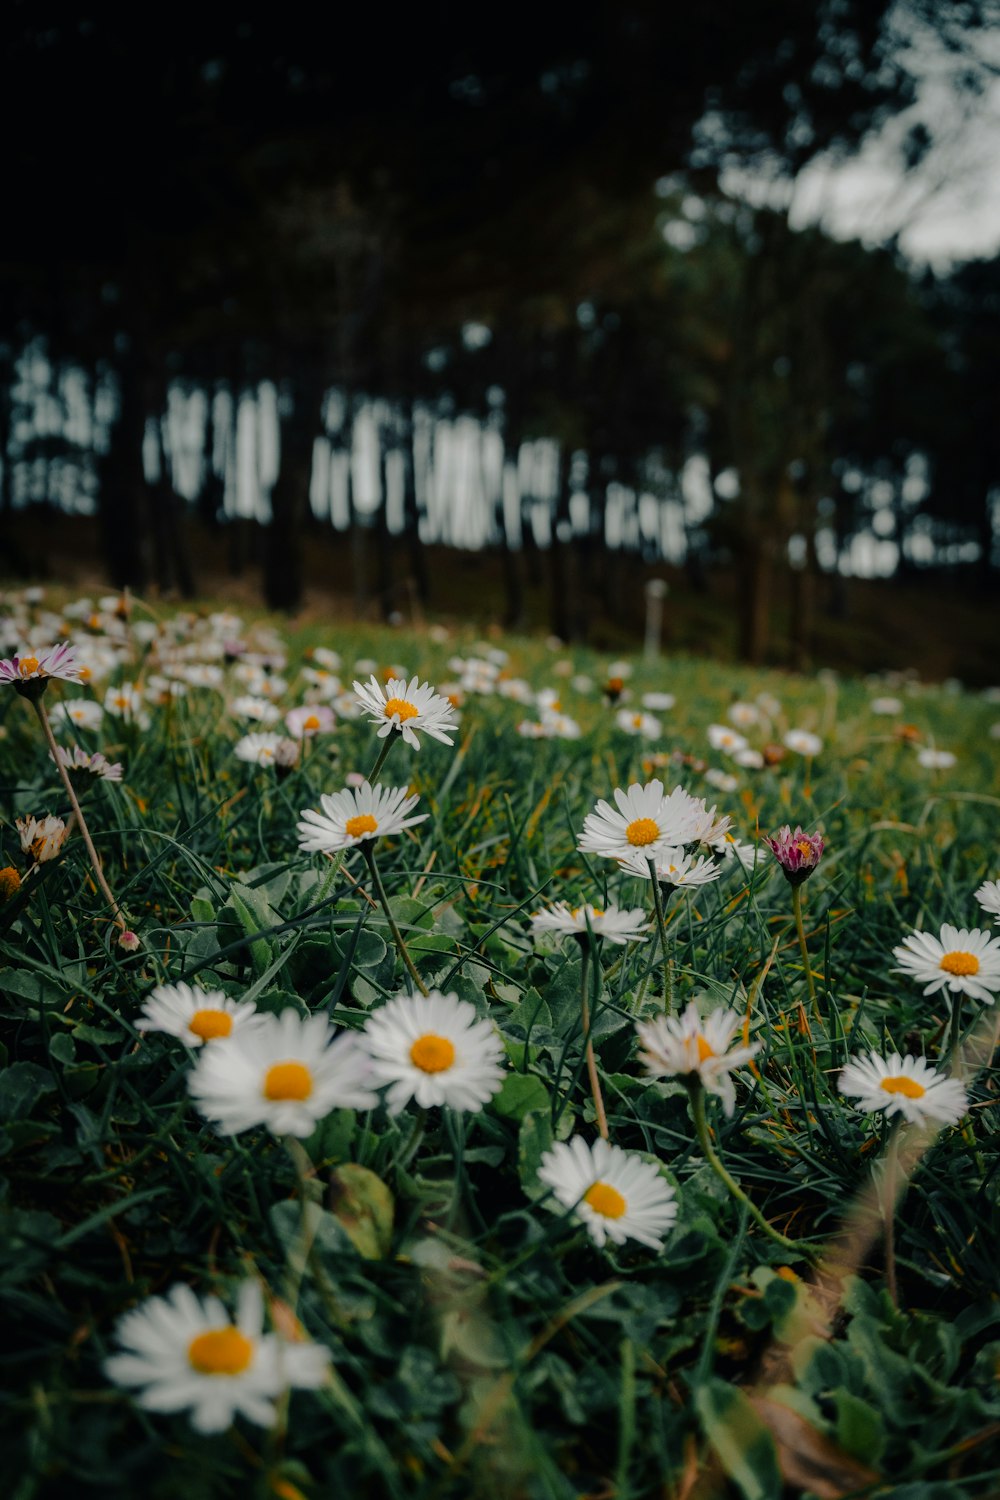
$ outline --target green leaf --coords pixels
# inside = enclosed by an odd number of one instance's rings
[[[37,1101],[45,1094],[54,1091],[56,1084],[49,1070],[30,1062],[17,1062],[0,1072],[0,1124],[28,1118]]]
[[[694,1394],[694,1403],[706,1436],[727,1475],[735,1483],[746,1500],[781,1500],[782,1480],[773,1439],[742,1391],[721,1380],[711,1379],[698,1387]]]
[[[394,1202],[392,1194],[384,1182],[372,1171],[356,1163],[346,1163],[334,1171],[331,1177],[331,1205],[333,1213],[360,1254],[367,1259],[383,1259],[391,1247],[394,1213]]]
[[[491,1108],[505,1118],[520,1121],[531,1111],[545,1112],[549,1105],[549,1093],[541,1079],[533,1075],[509,1074],[492,1101]]]
[[[832,1398],[836,1406],[835,1436],[838,1443],[848,1454],[871,1462],[877,1462],[884,1446],[885,1437],[881,1415],[874,1407],[845,1389],[840,1389],[832,1392]]]
[[[57,1061],[63,1064],[70,1064],[74,1062],[76,1050],[74,1041],[72,1036],[63,1031],[52,1036],[49,1047],[49,1055]]]

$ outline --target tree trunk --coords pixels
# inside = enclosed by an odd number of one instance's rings
[[[772,562],[770,540],[752,531],[744,540],[738,573],[738,648],[740,659],[752,665],[761,665],[765,658],[769,637],[770,613],[770,597],[772,582]]]
[[[269,608],[293,611],[301,605],[304,585],[302,535],[311,478],[314,440],[319,430],[319,415],[323,392],[321,382],[310,374],[292,382],[292,407],[281,427],[281,446],[279,471],[272,493],[272,518],[268,531],[264,563],[265,597]]]
[[[109,579],[114,588],[132,587],[141,590],[146,583],[147,569],[143,553],[142,516],[146,491],[142,454],[145,425],[143,363],[133,344],[118,365],[119,409],[117,422],[112,430],[107,453],[101,459],[99,469],[99,528]]]

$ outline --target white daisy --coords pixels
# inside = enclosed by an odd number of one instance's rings
[[[902,699],[893,697],[876,697],[869,705],[870,710],[873,714],[881,716],[891,716],[898,715],[903,709]]]
[[[251,720],[265,725],[276,723],[280,717],[280,710],[265,698],[251,695],[243,695],[233,700],[229,707],[230,713],[237,717]]]
[[[614,790],[615,807],[602,800],[597,803],[595,811],[587,815],[578,845],[579,850],[613,858],[627,858],[639,851],[651,855],[665,847],[674,847],[702,839],[707,826],[705,803],[678,787],[665,797],[661,780],[655,779],[642,786],[632,783],[626,791]]]
[[[57,723],[61,721],[88,731],[95,731],[100,729],[104,715],[102,707],[93,699],[75,699],[57,703],[51,711],[51,718]]]
[[[729,794],[738,790],[739,782],[737,777],[718,768],[710,767],[704,772],[705,780],[715,789]]]
[[[707,735],[709,742],[713,749],[720,750],[730,754],[734,754],[747,748],[748,743],[745,737],[729,726],[716,724],[710,724],[707,730]]]
[[[918,763],[923,767],[929,769],[949,769],[955,766],[958,758],[951,752],[939,750],[932,747],[924,747],[919,750],[917,754]]]
[[[641,701],[644,708],[654,712],[666,712],[673,708],[676,702],[675,695],[666,692],[652,691],[642,695]]]
[[[1000,938],[990,938],[988,931],[979,929],[958,929],[949,924],[942,924],[939,938],[922,931],[911,933],[901,945],[893,949],[893,954],[899,961],[898,970],[925,984],[924,995],[933,994],[946,986],[951,993],[964,993],[993,1004],[994,992],[1000,988]]]
[[[583,937],[589,930],[596,937],[603,937],[611,944],[622,945],[635,940],[644,940],[648,930],[648,918],[643,908],[622,910],[611,904],[605,910],[589,904],[571,908],[564,902],[560,902],[547,909],[533,914],[530,919],[533,932],[553,932],[559,935]]]
[[[764,768],[765,762],[762,752],[749,746],[734,753],[732,757],[735,763],[746,769],[759,770]]]
[[[661,1076],[698,1077],[705,1090],[720,1097],[726,1114],[731,1116],[735,1107],[735,1088],[731,1074],[733,1070],[748,1063],[760,1049],[759,1042],[729,1048],[734,1038],[744,1025],[744,1017],[741,1013],[720,1007],[703,1019],[693,1001],[680,1017],[657,1016],[650,1021],[637,1023],[636,1029],[642,1048],[640,1059],[651,1074]]]
[[[105,1360],[104,1372],[116,1384],[131,1389],[137,1402],[147,1410],[168,1413],[188,1411],[193,1428],[202,1433],[225,1432],[239,1414],[257,1425],[270,1428],[277,1420],[276,1400],[288,1387],[317,1388],[325,1382],[330,1355],[326,1349],[308,1342],[290,1343],[263,1331],[263,1297],[257,1283],[245,1280],[239,1288],[235,1320],[218,1297],[198,1298],[187,1285],[175,1285],[165,1297],[151,1297],[119,1320],[115,1334],[124,1351]]]
[[[674,1191],[655,1165],[600,1138],[590,1146],[578,1135],[567,1142],[558,1142],[542,1156],[537,1176],[563,1207],[573,1209],[599,1248],[609,1240],[618,1245],[630,1238],[656,1250],[661,1247],[664,1233],[671,1227],[679,1213]]]
[[[296,742],[273,732],[264,731],[251,733],[241,738],[233,747],[233,753],[243,762],[260,766],[267,766],[288,764],[290,755],[292,765],[298,757],[298,747]]]
[[[133,724],[142,729],[149,728],[151,721],[145,710],[142,692],[136,685],[130,682],[124,682],[119,685],[108,689],[103,700],[104,712],[121,719],[126,723]]]
[[[838,1088],[841,1093],[858,1099],[857,1108],[866,1114],[882,1110],[889,1116],[900,1112],[909,1123],[922,1124],[930,1121],[954,1125],[968,1111],[967,1093],[960,1081],[935,1071],[925,1060],[893,1053],[885,1060],[873,1051],[867,1058],[854,1060],[845,1066],[839,1075]]]
[[[820,737],[806,730],[796,729],[784,734],[783,743],[787,748],[804,757],[814,757],[822,751],[823,743]]]
[[[675,887],[688,887],[702,885],[715,881],[722,874],[722,866],[707,858],[688,854],[681,848],[661,848],[655,855],[647,856],[643,851],[637,851],[627,858],[620,860],[621,869],[631,875],[650,880],[650,862],[655,866],[655,877],[660,885]]]
[[[443,1104],[457,1110],[476,1112],[500,1089],[504,1076],[502,1043],[491,1021],[478,1018],[473,1006],[454,995],[431,991],[427,997],[400,995],[370,1014],[365,1027],[365,1039],[376,1084],[390,1084],[386,1102],[391,1113],[398,1113],[412,1097],[422,1108]]]
[[[575,740],[580,738],[582,733],[579,723],[570,716],[560,712],[548,711],[543,713],[541,721],[542,738]]]
[[[1000,880],[985,883],[975,891],[975,897],[984,911],[994,916],[997,922],[1000,923]]]
[[[210,1041],[229,1038],[247,1025],[259,1025],[265,1019],[256,1010],[255,1003],[234,1001],[220,991],[205,991],[181,982],[154,987],[144,1002],[139,1019],[134,1023],[138,1031],[159,1031],[178,1038],[188,1046],[197,1048]]]
[[[756,726],[761,721],[762,713],[756,704],[745,702],[734,702],[728,707],[727,716],[731,723],[739,729],[744,729]]]
[[[333,794],[323,794],[320,799],[321,812],[312,809],[302,810],[302,820],[297,826],[300,850],[329,853],[354,847],[359,843],[395,834],[426,819],[428,814],[408,816],[419,800],[418,794],[408,795],[407,788],[373,787],[365,779],[357,789],[346,789]]]
[[[334,671],[325,669],[321,667],[307,667],[302,668],[301,675],[310,688],[309,696],[322,701],[334,699],[343,692],[341,680]]]
[[[67,827],[61,818],[50,816],[40,819],[30,816],[23,819],[19,818],[15,819],[22,852],[34,863],[43,863],[54,859],[59,853],[67,836]]]
[[[661,722],[651,714],[643,712],[633,712],[627,709],[617,710],[615,717],[615,721],[618,728],[630,735],[651,739],[659,738],[662,732]]]
[[[215,1123],[222,1134],[235,1134],[263,1124],[275,1135],[309,1136],[319,1121],[338,1108],[368,1109],[378,1102],[370,1087],[371,1072],[361,1039],[354,1032],[337,1033],[324,1014],[303,1017],[290,1007],[277,1016],[266,1016],[258,1026],[241,1028],[222,1046],[203,1047],[188,1078],[189,1090],[200,1112]]]
[[[457,728],[454,708],[450,702],[438,694],[426,683],[421,684],[416,676],[408,682],[394,676],[383,686],[373,674],[367,686],[355,680],[354,689],[361,706],[372,716],[369,721],[379,725],[378,737],[382,738],[395,731],[414,749],[420,748],[418,733],[422,732],[450,746]]]

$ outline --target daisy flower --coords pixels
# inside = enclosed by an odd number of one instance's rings
[[[888,1117],[900,1112],[909,1123],[922,1124],[930,1122],[954,1125],[966,1113],[968,1106],[967,1094],[961,1082],[936,1071],[924,1060],[895,1053],[884,1059],[872,1051],[867,1058],[852,1061],[843,1068],[838,1079],[839,1092],[858,1099],[857,1108],[864,1113],[884,1111]]]
[[[958,929],[949,924],[942,924],[939,938],[920,930],[911,934],[892,953],[899,961],[898,970],[925,984],[924,995],[930,995],[946,987],[952,993],[964,993],[992,1004],[995,990],[1000,989],[1000,938],[990,938],[988,931],[979,929]]]
[[[548,711],[543,713],[541,723],[542,737],[552,739],[560,739],[575,740],[581,737],[582,732],[579,723],[570,716],[560,712]]]
[[[765,759],[762,752],[748,746],[734,753],[732,757],[735,763],[746,769],[759,770],[765,767]]]
[[[661,722],[651,714],[644,712],[632,712],[627,709],[616,711],[615,720],[617,727],[628,734],[649,739],[659,738],[662,732]]]
[[[985,883],[975,891],[975,897],[984,911],[994,916],[997,922],[1000,923],[1000,880]]]
[[[599,1248],[609,1240],[618,1246],[631,1238],[655,1250],[661,1247],[664,1233],[674,1224],[678,1210],[674,1190],[665,1180],[656,1166],[633,1152],[626,1151],[600,1138],[590,1146],[579,1135],[566,1142],[558,1142],[542,1156],[537,1176],[562,1206],[573,1210]]]
[[[78,773],[113,782],[121,782],[123,774],[122,763],[110,763],[101,752],[88,753],[76,744],[70,749],[57,745],[56,757],[59,764],[72,774]]]
[[[870,702],[869,707],[873,714],[881,716],[895,716],[902,712],[903,704],[900,699],[893,697],[877,697]]]
[[[649,1021],[637,1023],[636,1030],[642,1047],[640,1059],[651,1074],[658,1076],[697,1077],[706,1091],[721,1097],[726,1116],[731,1116],[735,1107],[735,1088],[731,1074],[733,1070],[750,1062],[760,1049],[760,1043],[731,1047],[731,1043],[744,1024],[742,1013],[720,1007],[703,1019],[693,1001],[679,1018],[660,1015]]]
[[[648,929],[646,912],[641,908],[624,910],[612,905],[603,910],[590,904],[571,908],[564,902],[560,902],[547,909],[533,914],[530,919],[533,932],[552,932],[562,936],[585,937],[589,931],[615,945],[623,945],[635,940],[644,940]]]
[[[370,1014],[365,1027],[365,1040],[376,1085],[390,1084],[386,1102],[391,1113],[398,1113],[412,1097],[419,1106],[447,1105],[456,1110],[476,1112],[500,1089],[504,1077],[502,1043],[491,1021],[478,1018],[473,1006],[454,995],[431,991],[427,997],[400,995]]]
[[[619,859],[627,858],[640,850],[652,855],[664,847],[674,847],[702,839],[710,821],[703,801],[694,798],[679,786],[665,797],[661,780],[655,779],[642,786],[632,783],[626,791],[614,790],[615,808],[602,799],[593,812],[587,815],[578,847],[581,851]]]
[[[710,724],[707,730],[707,735],[709,742],[713,749],[720,750],[730,754],[745,750],[749,746],[746,738],[734,729],[726,725]]]
[[[310,738],[318,734],[331,732],[334,727],[334,715],[330,707],[319,705],[304,705],[292,709],[285,715],[285,723],[289,734],[297,738],[303,737]]]
[[[200,1112],[224,1134],[237,1134],[252,1127],[265,1126],[275,1135],[309,1136],[320,1121],[337,1108],[369,1109],[379,1102],[369,1086],[371,1069],[359,1037],[353,1032],[337,1033],[324,1014],[304,1017],[290,1007],[278,1015],[265,1015],[259,1025],[237,1029],[224,1046],[203,1047],[188,1078],[189,1090]]]
[[[433,690],[428,683],[420,683],[416,676],[408,682],[398,677],[391,677],[383,687],[373,674],[367,686],[358,681],[353,682],[355,693],[363,708],[371,715],[369,722],[379,725],[378,737],[383,738],[395,731],[416,751],[420,748],[418,733],[422,732],[439,741],[450,746],[457,728],[452,704]]]
[[[822,751],[823,743],[820,737],[806,730],[796,729],[784,734],[783,743],[787,748],[804,757],[814,757]]]
[[[260,766],[285,766],[294,765],[298,758],[298,743],[272,732],[265,731],[248,734],[237,741],[233,748],[233,753],[243,762]]]
[[[650,862],[655,866],[655,877],[660,885],[675,887],[704,885],[718,879],[722,872],[722,867],[708,858],[687,854],[682,848],[665,848],[650,857],[639,851],[620,861],[621,868],[629,874],[650,880]]]
[[[77,681],[80,675],[80,668],[73,651],[68,643],[62,643],[40,651],[36,654],[22,654],[0,660],[0,683],[12,683],[21,694],[31,697],[40,697],[50,679]]]
[[[745,702],[734,702],[728,707],[727,716],[731,723],[739,729],[744,729],[756,726],[761,720],[761,711],[756,704]]]
[[[728,793],[734,793],[738,788],[739,782],[737,777],[718,768],[710,767],[704,772],[705,780],[716,790]]]
[[[19,836],[22,853],[29,857],[33,864],[40,864],[54,859],[60,852],[67,835],[66,825],[61,818],[50,815],[40,820],[30,816],[24,819],[16,818],[15,823]]]
[[[643,694],[641,700],[643,707],[654,712],[666,712],[673,708],[676,702],[675,695],[666,692],[652,691]]]
[[[824,848],[824,839],[820,833],[806,834],[798,824],[793,833],[788,825],[783,825],[775,836],[766,836],[765,841],[778,861],[787,879],[793,886],[800,884],[809,877],[820,861]]]
[[[302,810],[302,820],[297,826],[300,849],[306,852],[332,853],[342,849],[350,849],[362,842],[395,834],[426,819],[428,814],[408,816],[419,800],[418,794],[408,795],[407,788],[374,788],[364,779],[357,789],[348,788],[333,794],[323,794],[320,799],[321,811],[310,809]]]
[[[280,717],[280,710],[265,698],[247,694],[233,700],[229,707],[230,713],[235,717],[247,719],[264,725],[276,723]]]
[[[955,766],[958,758],[951,752],[934,749],[933,747],[924,747],[918,751],[917,758],[919,764],[923,767],[929,769],[949,769]]]
[[[120,1319],[115,1334],[124,1351],[105,1360],[104,1371],[115,1384],[131,1389],[137,1402],[147,1410],[169,1413],[188,1411],[193,1428],[204,1434],[225,1431],[239,1414],[259,1426],[270,1427],[277,1421],[276,1399],[290,1387],[317,1389],[326,1380],[329,1352],[309,1342],[289,1343],[263,1331],[263,1296],[256,1282],[245,1281],[238,1291],[235,1319],[217,1297],[198,1298],[187,1285],[175,1285],[165,1297],[151,1297]]]
[[[75,700],[58,702],[51,711],[51,717],[56,722],[71,723],[74,727],[90,731],[100,730],[104,715],[102,707],[93,699],[73,699]]]
[[[134,683],[125,682],[116,687],[109,688],[103,700],[104,712],[144,729],[149,727],[151,721],[144,708],[142,693]]]
[[[138,1031],[158,1031],[176,1037],[190,1047],[199,1048],[206,1042],[228,1038],[247,1025],[260,1024],[263,1019],[253,1002],[237,1002],[220,991],[205,991],[182,982],[154,987],[144,1002],[139,1019],[134,1023]]]

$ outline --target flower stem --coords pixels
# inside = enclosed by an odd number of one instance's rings
[[[417,970],[410,955],[398,926],[392,914],[387,896],[375,860],[372,841],[367,840],[361,845],[371,873],[374,886],[398,951],[412,979],[422,995],[426,997],[429,992]]]
[[[898,1177],[899,1173],[898,1142],[899,1131],[895,1130],[890,1137],[885,1155],[884,1175],[882,1190],[883,1233],[887,1290],[894,1308],[899,1307],[895,1249],[895,1217]]]
[[[792,885],[792,903],[799,945],[803,963],[812,1010],[815,1018],[819,1019],[814,980],[811,970],[801,910],[801,885]]]
[[[581,944],[581,1011],[586,1063],[592,1096],[594,1103],[597,1126],[602,1139],[609,1140],[609,1130],[593,1045],[591,1037],[591,1019],[588,990],[589,982],[590,934]]]
[[[376,779],[383,766],[396,739],[400,737],[394,729],[389,735],[385,736],[376,761],[367,779],[371,785],[375,784]]]
[[[57,744],[44,705],[39,698],[30,698],[39,721],[80,830],[96,880],[111,910],[115,923],[123,933],[128,930],[128,924],[106,880],[84,816],[68,773],[59,756]]]
[[[773,1227],[729,1173],[718,1156],[712,1143],[705,1108],[704,1088],[696,1075],[687,1082],[693,1120],[699,1144],[707,1162],[737,1202],[744,1206],[757,1225],[774,1241],[787,1251],[797,1256],[812,1260],[816,1257],[811,1248],[788,1238]]]
[[[666,927],[661,890],[654,861],[650,859],[648,863],[650,879],[652,885],[654,905],[660,941],[663,969],[664,993],[664,1010],[667,1015],[671,1013],[673,994],[673,970],[668,956]]]

